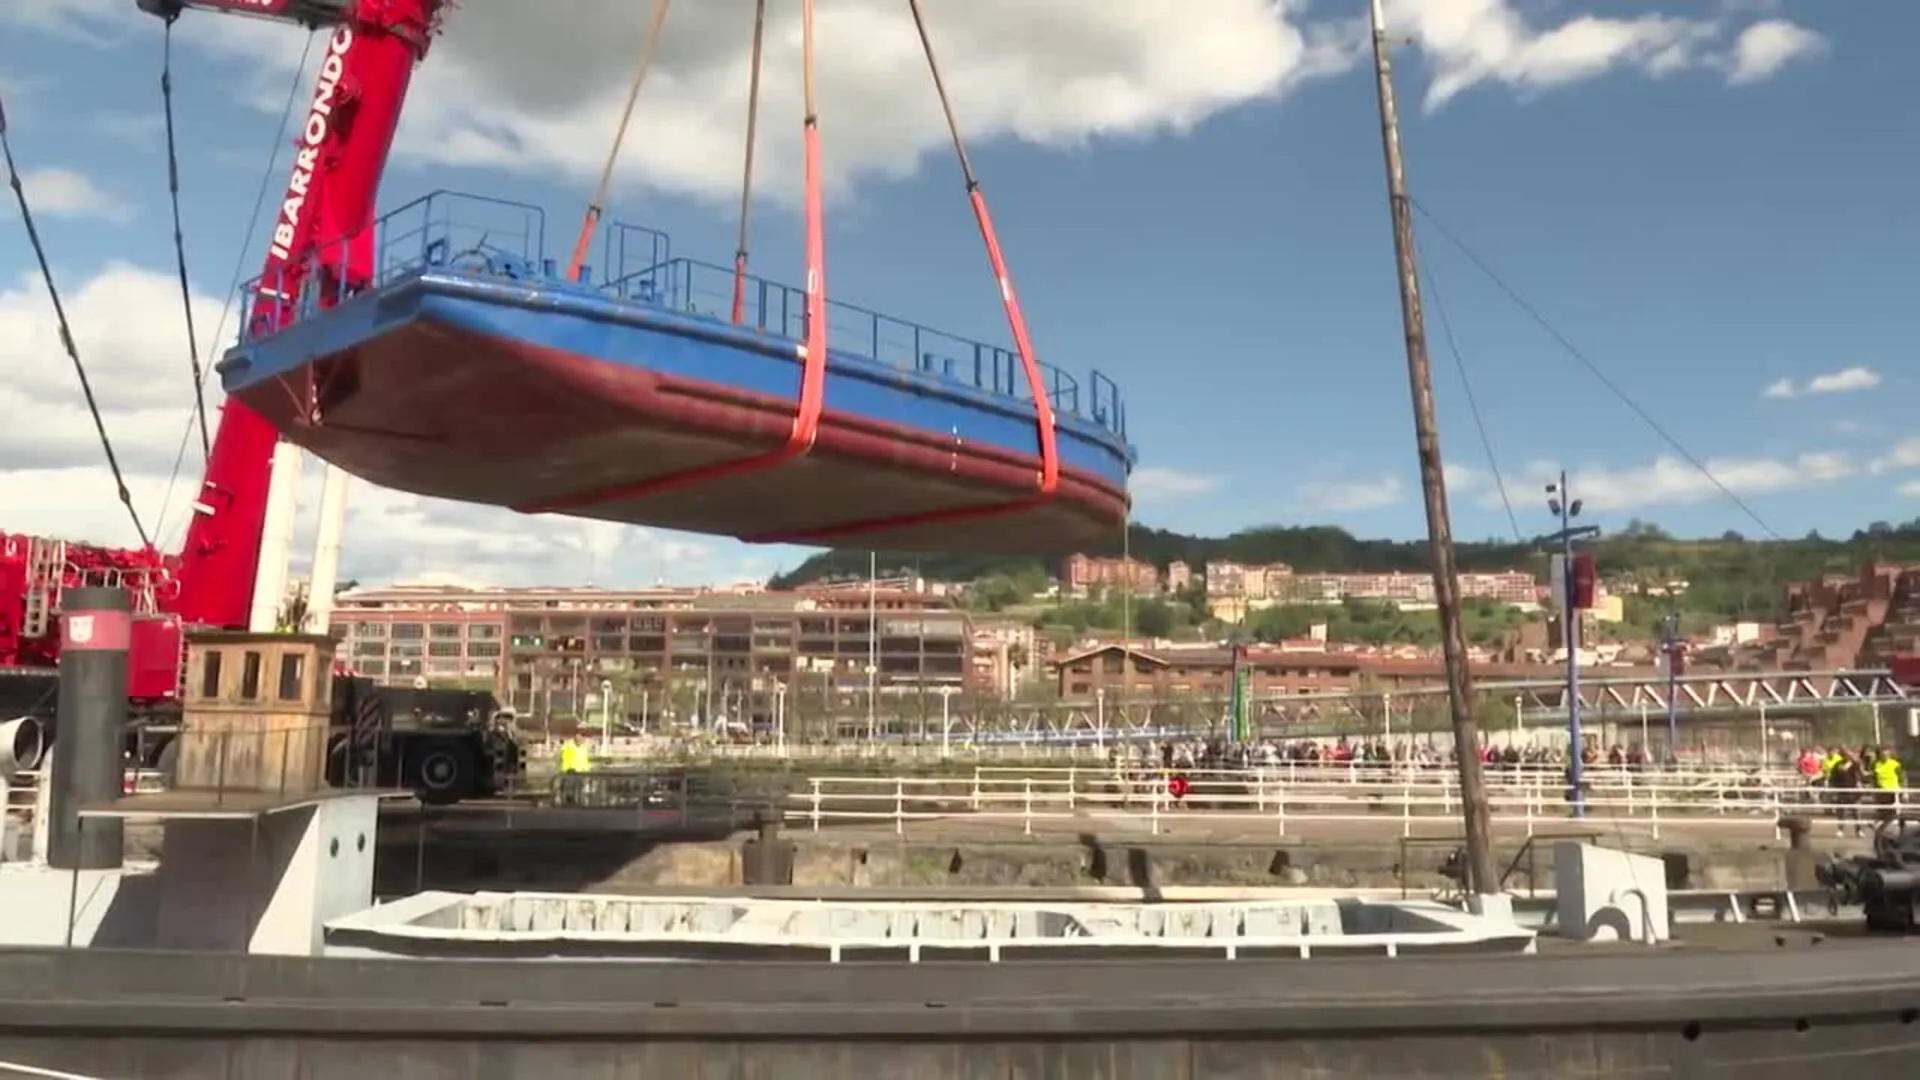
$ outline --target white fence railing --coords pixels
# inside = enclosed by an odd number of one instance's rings
[[[1270,825],[1278,837],[1300,823],[1393,824],[1401,836],[1452,826],[1461,808],[1458,782],[1448,770],[1373,770],[1323,766],[1179,774],[1188,787],[1177,796],[1172,774],[1104,769],[976,769],[972,777],[812,777],[789,803],[788,819],[815,829],[842,823],[889,824],[897,834],[919,821],[1004,823],[1029,836],[1051,824],[1127,823],[1156,835],[1176,820]],[[1651,772],[1600,768],[1586,774],[1584,806],[1590,823],[1659,837],[1663,826],[1777,828],[1782,817],[1794,813],[1816,821],[1870,823],[1883,814],[1906,818],[1915,801],[1910,791],[1849,793],[1839,800],[1791,775],[1712,770]],[[1488,798],[1494,824],[1527,832],[1569,824],[1571,813],[1564,776],[1555,770],[1488,774]]]

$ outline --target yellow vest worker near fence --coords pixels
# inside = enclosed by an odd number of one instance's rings
[[[1872,782],[1876,789],[1876,800],[1881,806],[1880,817],[1883,822],[1891,823],[1905,818],[1904,809],[1901,805],[1904,782],[1903,767],[1899,759],[1891,754],[1884,747],[1876,750],[1871,767]]]
[[[559,796],[562,804],[576,804],[581,801],[581,794],[586,776],[592,769],[591,753],[584,736],[576,733],[572,739],[562,745],[559,756]]]

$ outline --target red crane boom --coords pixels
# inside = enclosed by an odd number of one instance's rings
[[[140,10],[171,21],[187,10],[256,16],[331,32],[297,141],[293,165],[273,226],[259,292],[249,299],[252,326],[275,326],[287,320],[311,288],[314,302],[326,307],[366,286],[373,271],[372,226],[376,196],[412,77],[450,0],[135,0]],[[136,637],[132,661],[132,695],[147,702],[177,698],[181,624],[244,629],[250,618],[277,433],[261,416],[235,400],[224,403],[182,550],[172,558],[153,551],[114,550],[0,533],[0,669],[43,668],[57,662],[58,630],[54,615],[61,589],[81,584],[125,584],[135,591],[136,610],[154,617]]]

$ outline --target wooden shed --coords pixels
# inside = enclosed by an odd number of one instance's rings
[[[325,789],[325,763],[332,711],[332,672],[335,642],[325,635],[207,631],[189,634],[184,705],[174,789],[275,794],[297,799]]]

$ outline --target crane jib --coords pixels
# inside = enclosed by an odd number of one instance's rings
[[[343,24],[333,35],[319,69],[314,97],[301,132],[293,168],[269,249],[271,257],[284,261],[290,259],[300,231],[310,189],[323,147],[329,135],[337,89],[344,69],[345,57],[354,44],[354,32]]]

